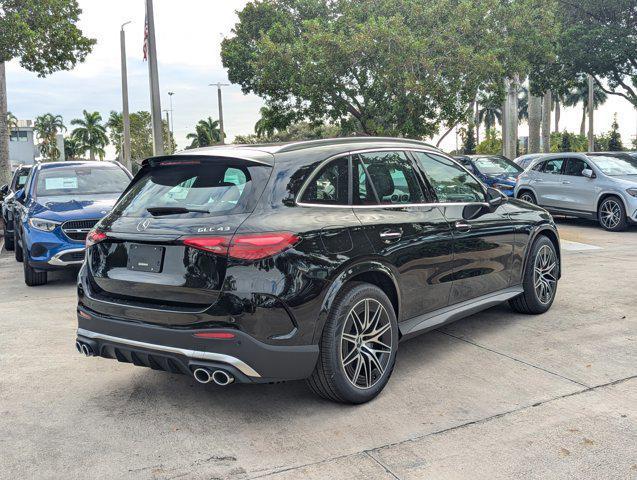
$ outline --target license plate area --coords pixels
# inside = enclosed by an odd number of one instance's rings
[[[130,244],[128,250],[127,269],[135,271],[161,273],[162,270],[165,248],[156,246],[140,244]]]

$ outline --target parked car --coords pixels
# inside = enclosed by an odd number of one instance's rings
[[[4,196],[2,203],[1,210],[2,219],[4,224],[4,229],[5,249],[11,252],[14,248],[14,240],[13,213],[14,197],[16,192],[24,187],[26,180],[31,169],[31,166],[19,166],[15,171],[9,184],[2,186],[1,190]]]
[[[48,271],[81,265],[84,260],[84,242],[87,234],[100,218],[107,214],[132,178],[124,167],[114,162],[54,162],[37,164],[30,173],[25,186],[15,194],[15,257],[18,262],[23,262],[25,283],[30,286],[46,284]]]
[[[523,169],[527,169],[534,161],[546,155],[550,155],[547,153],[530,153],[532,154],[527,154],[520,156],[513,160],[513,162]]]
[[[516,197],[531,203],[539,205],[553,213],[597,220],[604,229],[612,231],[620,231],[625,229],[629,222],[637,222],[637,159],[625,153],[611,152],[607,153],[561,153],[543,157],[520,175],[515,192]]]
[[[458,161],[466,168],[473,173],[488,186],[496,188],[508,196],[512,196],[518,175],[524,170],[506,157],[499,155],[464,155],[453,157]]]
[[[88,356],[99,356],[160,370],[191,375],[200,383],[266,382],[305,379],[316,394],[335,401],[361,403],[372,399],[386,386],[394,366],[399,341],[508,300],[515,311],[532,314],[545,313],[552,304],[560,275],[560,251],[557,231],[550,215],[541,208],[507,197],[479,180],[435,147],[406,139],[346,138],[267,146],[216,147],[190,150],[175,155],[148,159],[113,209],[87,236],[87,260],[79,272],[77,349]]]

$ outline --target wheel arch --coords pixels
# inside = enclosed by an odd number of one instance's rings
[[[627,205],[625,200],[622,195],[616,192],[610,191],[606,191],[599,194],[596,205],[595,213],[598,217],[599,208],[604,200],[610,197],[616,197],[620,199],[624,208],[627,212]]]
[[[519,187],[519,188],[515,196],[515,198],[519,199],[522,193],[526,191],[530,192],[535,198],[537,202],[538,197],[536,193],[532,187],[527,185],[526,185]]]
[[[559,235],[556,228],[549,225],[544,225],[536,229],[531,236],[527,245],[525,255],[523,272],[526,272],[526,270],[531,252],[531,247],[540,236],[545,236],[551,241],[555,248],[560,268],[559,269],[559,275],[558,279],[561,278],[562,270],[561,265],[562,261]]]
[[[338,274],[330,286],[323,300],[315,327],[313,337],[313,343],[318,342],[321,336],[331,308],[339,292],[349,283],[355,281],[359,281],[369,283],[377,286],[387,294],[393,306],[398,320],[401,310],[401,297],[399,285],[397,279],[397,274],[392,267],[379,260],[367,260],[344,268],[342,272]]]

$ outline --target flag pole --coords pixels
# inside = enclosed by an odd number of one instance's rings
[[[146,0],[146,33],[145,31],[149,73],[151,111],[153,138],[153,151],[155,156],[164,155],[162,121],[157,62],[154,21],[153,0]]]
[[[121,25],[120,35],[121,57],[122,94],[122,104],[123,108],[122,112],[123,126],[123,135],[122,156],[125,166],[132,172],[131,150],[130,129],[129,107],[128,94],[127,75],[126,52],[124,27],[131,22],[130,21]]]

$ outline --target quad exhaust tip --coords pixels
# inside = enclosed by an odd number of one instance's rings
[[[91,346],[87,344],[83,343],[79,341],[76,341],[76,349],[77,349],[79,353],[81,353],[87,357],[93,356],[95,354],[94,353]]]
[[[205,384],[210,383],[211,381],[220,386],[225,386],[230,384],[234,381],[234,377],[230,374],[222,370],[217,370],[211,371],[205,368],[196,368],[193,373],[194,378],[200,383]]]

